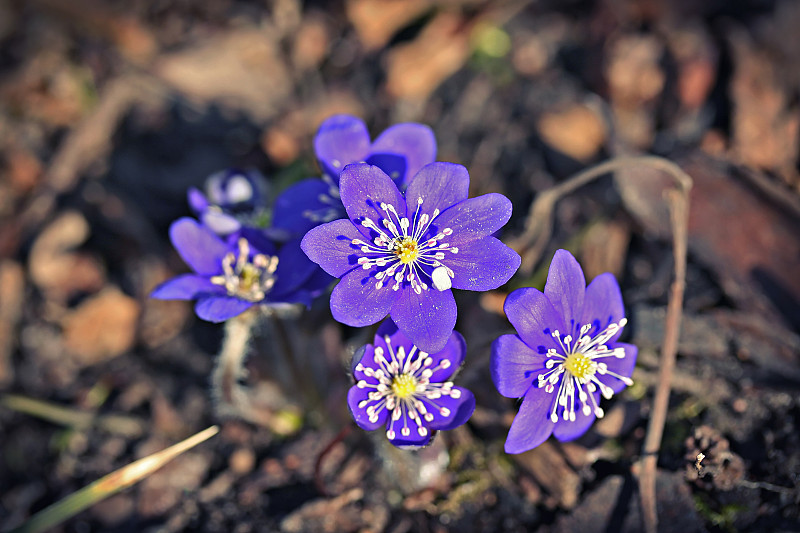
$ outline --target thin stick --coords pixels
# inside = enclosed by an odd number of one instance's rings
[[[664,338],[662,344],[660,369],[653,407],[640,463],[640,496],[646,533],[656,533],[658,524],[655,485],[657,458],[667,413],[672,376],[674,370],[682,313],[682,306],[685,284],[688,238],[689,193],[693,183],[692,178],[673,162],[657,156],[637,156],[616,158],[583,171],[559,185],[541,193],[532,204],[528,215],[526,229],[510,246],[518,251],[523,257],[522,271],[529,273],[538,261],[552,234],[554,205],[562,198],[576,189],[609,172],[640,165],[658,169],[669,175],[677,183],[677,189],[669,191],[667,200],[670,210],[673,237],[674,277],[669,296]]]
[[[355,425],[351,423],[342,428],[338,434],[330,441],[317,457],[314,469],[314,484],[320,494],[324,497],[329,497],[330,493],[326,489],[321,470],[324,458],[331,452],[335,445],[344,440],[352,431]]]

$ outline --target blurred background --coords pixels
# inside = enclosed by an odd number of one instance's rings
[[[515,212],[502,238],[511,243],[522,233],[536,195],[582,169],[615,156],[655,153],[676,162],[696,180],[692,195],[685,314],[667,426],[659,462],[659,506],[663,531],[798,531],[800,516],[800,49],[800,2],[764,0],[508,0],[184,1],[0,0],[0,528],[6,528],[111,471],[219,421],[222,434],[136,485],[63,523],[59,531],[532,531],[640,531],[641,522],[632,467],[640,453],[652,398],[672,266],[669,223],[662,192],[669,181],[654,169],[631,167],[595,182],[558,202],[548,252],[527,263],[504,290],[486,294],[458,293],[459,324],[470,349],[458,383],[475,391],[479,407],[469,424],[439,437],[426,456],[393,453],[361,430],[333,439],[350,422],[344,400],[349,383],[344,362],[370,335],[333,322],[324,298],[299,319],[260,330],[247,364],[254,413],[250,421],[218,417],[207,385],[223,329],[196,319],[188,303],[149,300],[147,294],[159,282],[187,270],[166,237],[170,221],[189,213],[185,191],[226,166],[256,168],[268,177],[271,194],[318,172],[310,142],[320,122],[335,112],[358,115],[375,135],[394,122],[418,121],[434,128],[440,160],[464,164],[471,174],[471,196],[498,191],[511,198]],[[502,445],[517,405],[496,393],[488,373],[489,343],[511,328],[501,313],[503,298],[513,287],[542,285],[553,250],[572,249],[590,278],[608,270],[619,278],[629,315],[628,340],[641,348],[634,386],[608,404],[607,417],[575,443],[549,442],[520,456],[504,455]],[[285,359],[291,356],[307,379],[296,383]],[[706,454],[701,473],[694,465],[699,452]],[[315,464],[330,441],[315,478]]]

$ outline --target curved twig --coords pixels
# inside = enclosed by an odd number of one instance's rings
[[[673,237],[674,277],[669,296],[658,381],[655,393],[652,412],[639,465],[640,496],[646,533],[656,533],[658,521],[657,516],[655,484],[657,458],[666,419],[672,376],[674,370],[682,313],[682,306],[685,284],[688,238],[689,193],[693,183],[693,179],[675,163],[657,156],[640,156],[616,158],[587,169],[564,182],[539,194],[530,208],[525,231],[509,245],[523,256],[521,271],[530,272],[538,261],[552,234],[554,206],[560,199],[582,186],[607,173],[634,166],[642,165],[663,171],[675,181],[677,188],[668,192],[667,199],[670,210]]]

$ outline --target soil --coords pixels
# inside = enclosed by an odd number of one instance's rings
[[[401,452],[352,425],[346,406],[349,358],[373,333],[333,322],[324,296],[299,317],[264,321],[255,334],[242,380],[243,403],[231,407],[209,385],[225,328],[195,318],[190,304],[148,299],[153,286],[187,269],[168,242],[169,223],[189,213],[185,192],[219,169],[233,166],[258,169],[267,177],[271,194],[317,172],[311,141],[319,123],[334,112],[360,115],[374,135],[396,122],[425,122],[436,132],[439,160],[463,163],[470,171],[472,196],[498,191],[510,197],[515,211],[501,238],[519,244],[533,200],[577,171],[614,157],[653,153],[677,163],[692,177],[687,282],[678,355],[656,479],[661,532],[800,531],[800,33],[800,3],[789,0],[698,1],[640,0],[557,1],[409,0],[156,2],[0,0],[0,531],[17,526],[34,513],[121,467],[217,423],[221,432],[137,484],[57,526],[55,532],[293,531],[643,531],[636,476],[655,391],[673,263],[664,176],[649,168],[626,168],[581,188],[556,203],[552,235],[505,288],[485,294],[460,292],[458,328],[468,343],[467,361],[456,381],[477,396],[477,411],[466,425],[440,435],[422,452]],[[550,441],[522,455],[506,455],[502,446],[518,404],[497,394],[489,375],[489,345],[512,328],[501,312],[504,296],[516,287],[542,285],[550,257],[558,247],[573,250],[590,278],[610,270],[620,282],[629,318],[626,340],[640,347],[634,385],[605,405],[607,415],[574,443]]]

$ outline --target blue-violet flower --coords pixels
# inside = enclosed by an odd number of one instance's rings
[[[493,380],[499,392],[508,398],[524,398],[510,430],[504,449],[509,453],[520,453],[538,446],[552,434],[560,441],[572,440],[584,434],[596,419],[605,414],[599,404],[601,395],[607,399],[630,384],[637,355],[636,346],[617,341],[626,322],[620,290],[612,274],[606,273],[596,277],[587,288],[583,272],[575,259],[567,250],[558,250],[552,261],[543,293],[533,287],[515,290],[505,300],[504,311],[518,334],[501,336],[492,344],[491,371]]]
[[[265,190],[266,183],[262,175],[256,170],[227,169],[213,174],[207,178],[205,185],[205,194],[195,187],[188,190],[188,201],[191,208],[204,225],[218,235],[225,236],[235,233],[243,227],[264,228],[269,224],[270,214],[266,206]]]
[[[334,221],[311,229],[301,241],[302,249],[331,276],[342,278],[331,294],[331,310],[335,320],[357,327],[374,324],[389,314],[398,327],[420,349],[433,354],[445,346],[455,325],[457,312],[451,288],[482,291],[496,288],[505,283],[519,267],[521,257],[492,235],[506,223],[511,214],[511,203],[504,195],[494,193],[468,199],[469,177],[465,167],[456,164],[437,162],[423,167],[412,179],[405,194],[401,193],[391,178],[378,167],[367,164],[354,164],[347,166],[341,175],[341,196],[349,219]]]
[[[450,430],[465,423],[473,413],[476,399],[469,390],[455,386],[450,379],[463,363],[466,347],[463,337],[456,332],[452,332],[444,348],[436,353],[430,354],[420,350],[403,334],[391,320],[386,320],[378,329],[373,343],[362,347],[354,357],[353,375],[356,383],[348,392],[348,406],[357,424],[366,431],[385,427],[387,437],[392,444],[399,447],[418,447],[428,445],[436,430]]]
[[[324,289],[331,279],[306,257],[300,249],[298,240],[287,242],[277,250],[270,240],[254,231],[236,234],[228,241],[223,240],[208,229],[191,218],[181,218],[170,226],[170,238],[175,248],[194,273],[181,275],[166,281],[150,293],[153,298],[166,299],[197,300],[195,311],[200,318],[214,322],[225,321],[257,305],[280,308],[300,303],[310,306],[312,299]]]
[[[432,130],[426,125],[415,123],[403,123],[394,125],[387,129],[372,142],[365,124],[356,117],[348,115],[335,115],[322,122],[314,140],[316,156],[323,171],[322,177],[305,179],[286,189],[276,200],[274,208],[274,225],[296,235],[302,235],[311,228],[320,224],[347,217],[339,192],[339,175],[347,164],[358,162],[365,162],[378,166],[402,188],[407,185],[407,181],[425,165],[435,160],[437,146]]]

